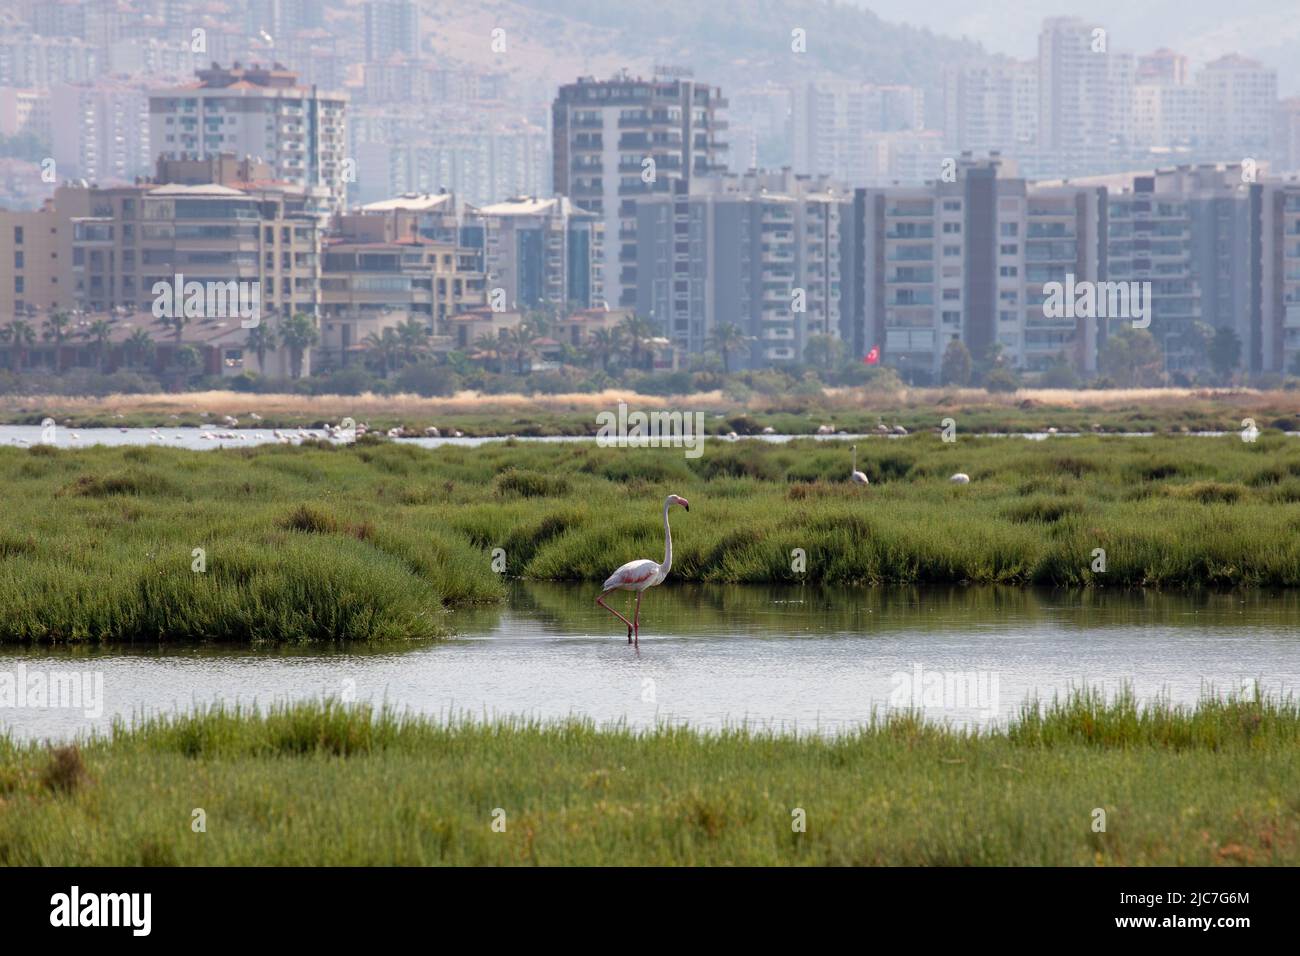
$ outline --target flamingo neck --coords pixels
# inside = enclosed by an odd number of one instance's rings
[[[670,569],[672,564],[672,543],[670,526],[669,521],[669,513],[670,503],[666,501],[664,505],[663,517],[665,536],[665,556],[664,561],[661,567],[662,574],[666,576]]]

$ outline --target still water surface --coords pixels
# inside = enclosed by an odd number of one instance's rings
[[[645,596],[640,650],[629,647],[616,619],[593,605],[593,587],[519,582],[504,607],[455,612],[458,637],[438,643],[375,648],[255,649],[206,646],[0,652],[0,673],[79,671],[103,674],[103,713],[96,717],[74,708],[0,708],[0,726],[18,738],[66,738],[110,727],[111,718],[183,710],[217,702],[257,704],[326,696],[355,698],[434,715],[566,717],[574,715],[644,727],[667,721],[714,727],[739,723],[821,733],[840,732],[904,702],[914,681],[927,717],[967,726],[1007,718],[1032,694],[1044,698],[1087,684],[1111,692],[1126,683],[1143,699],[1161,696],[1192,703],[1208,688],[1224,693],[1258,681],[1270,693],[1300,691],[1300,594],[1175,594],[1050,592],[1014,589],[881,589],[666,585]],[[923,692],[959,675],[974,679],[975,697]]]

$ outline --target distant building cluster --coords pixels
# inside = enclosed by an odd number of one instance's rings
[[[429,57],[422,8],[411,0],[370,0],[340,7],[297,0],[247,0],[232,21],[187,0],[47,1],[0,12],[0,137],[44,152],[0,160],[0,329],[14,319],[46,325],[56,313],[86,330],[108,315],[115,331],[154,337],[156,362],[195,339],[213,375],[343,368],[416,326],[443,352],[473,348],[509,367],[504,346],[531,313],[545,312],[559,325],[541,344],[552,356],[631,316],[652,328],[656,369],[711,354],[748,369],[799,363],[833,348],[854,362],[870,353],[914,382],[937,382],[952,343],[1031,375],[1062,365],[1095,377],[1110,339],[1131,327],[1154,335],[1166,371],[1193,371],[1205,361],[1206,336],[1228,329],[1241,344],[1240,367],[1253,372],[1300,371],[1300,181],[1282,173],[1300,166],[1300,99],[1279,101],[1275,70],[1231,54],[1194,69],[1173,50],[1134,55],[1114,49],[1104,27],[1072,17],[1044,21],[1034,62],[992,58],[948,64],[935,90],[817,76],[745,87],[730,95],[681,68],[581,78],[542,90],[522,90],[516,77]],[[306,316],[319,335],[293,356],[258,340],[236,314],[202,315],[189,324],[155,314],[156,288],[183,276],[193,282],[255,287],[267,319]],[[62,332],[36,346],[10,335],[0,352],[64,367]],[[789,161],[771,169],[758,162],[779,146]]]

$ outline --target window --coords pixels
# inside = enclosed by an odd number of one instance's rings
[[[945,245],[943,248],[943,255],[946,257],[957,257],[961,255],[961,245]]]
[[[1015,266],[1001,266],[999,270],[1000,277],[1016,277],[1018,274],[1018,268]]]
[[[945,222],[943,225],[943,233],[948,234],[961,234],[961,223],[957,222]]]
[[[999,234],[1004,237],[1014,237],[1018,236],[1018,223],[1013,222],[1000,223],[999,230]]]
[[[22,269],[24,266],[24,255],[22,251],[14,251],[14,269]]]
[[[1005,243],[1000,245],[1000,254],[1005,255],[1014,255],[1018,254],[1018,244],[1014,243]]]
[[[961,200],[945,200],[942,205],[943,210],[948,211],[961,211]]]
[[[22,245],[24,238],[23,227],[19,226],[13,227],[14,245]]]

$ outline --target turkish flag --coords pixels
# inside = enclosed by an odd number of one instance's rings
[[[878,364],[880,356],[880,351],[878,346],[873,346],[863,360],[865,364],[870,365]]]

